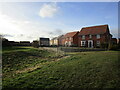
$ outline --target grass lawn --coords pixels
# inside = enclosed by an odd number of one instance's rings
[[[120,62],[118,59],[118,51],[109,51],[89,52],[83,52],[71,53],[67,53],[67,56],[57,54],[55,53],[57,52],[48,50],[31,48],[32,47],[19,47],[15,47],[15,49],[3,49],[3,55],[2,59],[3,67],[3,88],[36,88],[34,89],[43,88],[120,88]]]

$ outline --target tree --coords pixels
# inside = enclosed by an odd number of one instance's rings
[[[2,34],[0,34],[0,45],[3,46],[1,47],[10,46],[10,44],[8,40],[9,39],[4,38],[4,35]]]

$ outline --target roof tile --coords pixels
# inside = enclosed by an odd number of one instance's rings
[[[80,32],[78,31],[74,32],[70,32],[64,35],[64,37],[73,37],[76,33]]]
[[[102,34],[106,33],[108,26],[109,25],[101,25],[99,26],[86,27],[83,27],[80,32],[79,35],[89,35],[89,34],[93,35],[98,34]]]

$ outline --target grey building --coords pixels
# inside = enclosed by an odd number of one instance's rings
[[[50,41],[49,38],[39,38],[39,46],[49,46],[50,45]]]

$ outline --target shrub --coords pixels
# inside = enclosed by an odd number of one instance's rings
[[[101,43],[100,47],[106,49],[108,48],[109,43],[105,42],[103,43]]]
[[[33,41],[32,44],[33,47],[38,48],[39,46],[39,42],[37,41]]]
[[[111,50],[118,50],[119,49],[119,45],[115,44],[111,44],[113,45],[110,45],[108,49]]]
[[[78,45],[76,44],[74,44],[69,47],[78,47]]]

